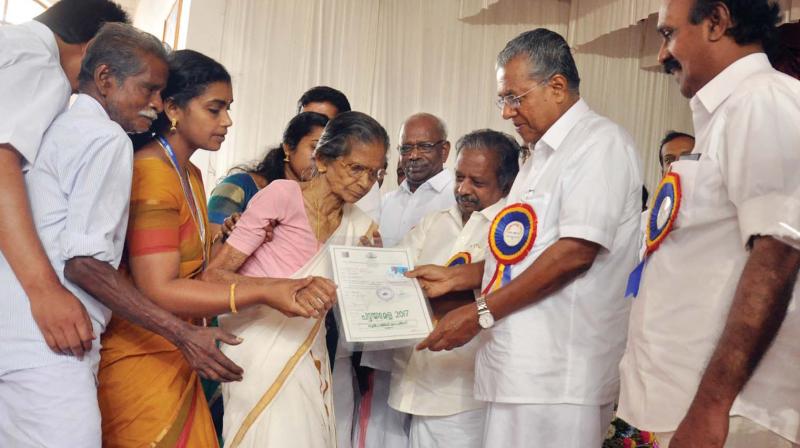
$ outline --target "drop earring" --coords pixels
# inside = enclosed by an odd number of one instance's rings
[[[175,133],[177,129],[177,125],[178,123],[177,119],[173,118],[171,120],[171,125],[170,130],[169,128],[170,133]]]

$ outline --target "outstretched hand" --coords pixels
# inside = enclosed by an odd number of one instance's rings
[[[436,298],[453,291],[454,287],[452,280],[452,275],[448,272],[448,268],[436,265],[422,265],[404,274],[410,278],[417,278],[423,291],[428,298]]]
[[[449,312],[441,319],[428,337],[416,346],[416,350],[421,350],[428,349],[432,351],[451,350],[466,344],[479,334],[481,328],[478,322],[477,306],[473,303],[462,306]]]
[[[223,354],[217,346],[217,341],[230,345],[238,345],[243,340],[217,327],[203,327],[187,324],[186,329],[178,335],[177,345],[190,365],[201,377],[220,382],[241,381],[244,370]]]

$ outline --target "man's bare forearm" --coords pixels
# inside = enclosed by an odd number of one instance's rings
[[[495,319],[501,319],[526,306],[541,301],[553,293],[561,289],[577,277],[590,269],[599,250],[596,244],[581,240],[565,238],[558,241],[548,248],[532,265],[506,285],[487,297],[487,304]]]
[[[109,264],[90,257],[76,257],[66,262],[64,274],[67,279],[83,289],[121,317],[146,329],[159,334],[174,343],[179,342],[182,332],[188,324],[157,305],[139,292],[137,288],[126,278]]]
[[[480,288],[484,271],[485,261],[479,261],[481,262],[472,263],[459,266],[454,268],[449,268],[454,271],[454,286],[452,291],[469,291]]]
[[[723,332],[702,378],[692,406],[728,413],[735,399],[743,388],[773,341],[784,320],[800,267],[800,252],[770,237],[761,237],[755,239],[748,259],[739,281]]]
[[[41,243],[34,224],[21,168],[22,158],[10,145],[0,143],[0,189],[3,193],[3,199],[0,203],[0,234],[0,250],[12,269],[28,297],[39,297],[45,295],[47,290],[62,287]]]

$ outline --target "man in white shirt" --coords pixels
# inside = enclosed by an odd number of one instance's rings
[[[621,363],[622,382],[619,415],[641,429],[655,432],[662,445],[674,448],[699,447],[791,447],[800,444],[800,315],[797,279],[800,262],[800,82],[772,69],[761,45],[779,20],[779,6],[766,0],[733,1],[671,0],[662,3],[657,26],[664,40],[658,57],[668,73],[675,75],[682,94],[691,100],[696,142],[693,153],[673,163],[658,192],[646,239],[650,248],[631,315],[627,347]]]
[[[150,302],[116,269],[121,259],[126,231],[132,172],[132,146],[126,132],[142,132],[148,129],[162,107],[160,92],[167,82],[166,54],[159,40],[128,25],[114,23],[105,25],[88,47],[79,74],[79,94],[73,106],[55,120],[43,137],[38,154],[28,165],[24,178],[36,230],[59,281],[79,300],[78,305],[89,321],[89,329],[78,331],[84,343],[82,353],[55,353],[48,347],[47,336],[40,331],[25,289],[5,257],[0,257],[0,308],[0,403],[0,446],[56,446],[99,447],[101,443],[100,418],[96,390],[96,377],[100,354],[100,337],[111,314],[110,306],[124,317],[154,329],[178,344],[185,353],[211,350],[208,346],[190,346],[181,334],[192,331],[189,325]],[[213,345],[215,332],[200,340]],[[239,343],[232,337],[224,337],[230,343]],[[203,370],[205,376],[215,371]]]
[[[380,230],[384,245],[389,248],[400,242],[407,232],[429,213],[450,207],[455,203],[452,193],[453,185],[453,173],[443,167],[450,151],[450,143],[447,139],[447,130],[444,122],[436,116],[426,113],[417,113],[408,118],[401,126],[399,151],[406,178],[397,189],[385,195],[383,199],[380,223]]]
[[[78,74],[86,47],[103,23],[129,21],[126,13],[116,4],[107,0],[63,0],[56,3],[32,21],[21,25],[0,27],[0,111],[3,118],[0,122],[0,190],[5,193],[0,206],[0,252],[25,292],[32,315],[47,344],[54,352],[82,357],[92,346],[92,324],[83,304],[59,279],[60,273],[55,272],[37,234],[30,212],[30,206],[23,175],[30,170],[37,157],[42,136],[55,117],[66,109],[71,94],[78,89]],[[189,325],[166,312],[151,309],[158,307],[147,300],[130,311],[108,298],[108,306],[173,341],[187,356],[188,361],[202,374],[217,379],[238,375],[240,371],[215,347],[214,340],[223,334],[218,330],[208,330]],[[0,296],[7,293],[0,289]]]
[[[418,224],[423,217],[433,212],[448,208],[455,204],[453,192],[454,181],[452,171],[443,168],[450,149],[445,122],[430,113],[417,113],[407,118],[401,127],[399,151],[402,165],[407,176],[397,189],[385,195],[383,199],[380,222],[380,233],[384,247],[392,247],[398,244],[413,226]],[[408,415],[392,410],[387,403],[392,365],[392,351],[364,352],[360,365],[376,369],[369,392],[362,399],[357,420],[356,445],[379,446],[386,448],[404,448],[407,444]]]
[[[456,143],[455,192],[456,205],[428,215],[406,235],[401,245],[412,249],[416,265],[433,264],[441,266],[480,261],[486,256],[487,240],[490,225],[496,214],[505,204],[504,197],[509,191],[518,171],[519,145],[510,135],[490,130],[479,130],[466,135]],[[474,380],[474,362],[478,341],[472,341],[466,345],[448,352],[417,351],[412,348],[395,351],[389,402],[392,408],[411,415],[409,446],[413,448],[442,447],[481,448],[485,415],[485,404],[473,398]],[[440,318],[448,311],[466,303],[473,303],[479,292],[468,291],[455,293],[432,300],[435,315]]]
[[[408,274],[420,278],[425,292],[434,297],[448,291],[482,288],[484,295],[475,303],[450,311],[418,349],[444,350],[460,346],[482,334],[476,358],[475,398],[489,402],[483,444],[488,447],[514,446],[601,447],[618,393],[618,363],[624,348],[629,303],[624,298],[625,282],[637,259],[642,185],[639,160],[631,137],[617,124],[593,112],[579,96],[580,79],[568,45],[561,35],[545,29],[535,29],[512,39],[497,59],[498,103],[505,119],[511,119],[525,142],[534,148],[521,169],[507,198],[507,205],[494,220],[489,234],[491,253],[484,262],[449,268],[423,267]]]

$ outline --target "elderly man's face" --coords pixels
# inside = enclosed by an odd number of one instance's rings
[[[407,121],[404,125],[401,135],[401,147],[415,146],[409,151],[404,153],[401,151],[401,163],[404,169],[407,180],[411,183],[419,185],[425,182],[432,177],[442,171],[444,163],[448,156],[450,145],[446,140],[435,120],[428,117],[419,117]]]
[[[163,107],[160,91],[166,86],[168,75],[168,67],[165,61],[150,54],[142,54],[141,59],[143,70],[139,73],[128,77],[121,83],[111,75],[103,89],[107,111],[111,119],[116,122],[127,132],[141,133],[147,131]]]
[[[708,56],[712,50],[707,39],[707,20],[695,25],[690,22],[690,12],[696,0],[662,0],[658,18],[658,31],[662,38],[662,44],[657,58],[666,72],[673,75],[678,83],[682,95],[688,98],[693,97],[714,75],[711,68]]]
[[[557,103],[549,90],[548,80],[538,82],[530,77],[531,65],[526,55],[520,55],[513,58],[504,66],[497,70],[498,97],[510,96],[517,97],[524,94],[520,99],[520,106],[516,108],[505,104],[502,111],[502,117],[513,122],[516,130],[526,144],[535,144],[544,134],[560,115]]]
[[[662,176],[668,172],[671,164],[677,160],[683,155],[691,153],[694,146],[695,140],[691,138],[682,136],[673,139],[668,142],[661,148],[662,168]]]
[[[501,163],[496,152],[485,148],[471,148],[462,150],[457,157],[455,172],[455,196],[458,207],[465,222],[472,212],[482,210],[500,200],[504,195],[497,174],[497,166]]]

